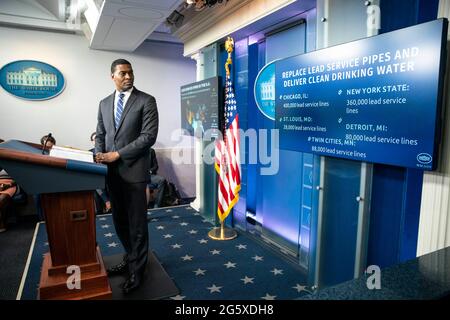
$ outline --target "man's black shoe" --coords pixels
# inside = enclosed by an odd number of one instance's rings
[[[127,294],[135,290],[140,286],[142,278],[136,274],[138,273],[131,273],[129,277],[125,282],[123,285],[123,290],[124,294]]]
[[[117,265],[111,267],[107,269],[107,272],[108,276],[112,276],[122,274],[128,271],[128,265],[127,261],[123,260],[122,262]]]

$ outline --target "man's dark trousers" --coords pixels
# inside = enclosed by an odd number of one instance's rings
[[[149,246],[147,223],[146,183],[127,183],[119,176],[116,166],[113,164],[108,166],[108,171],[107,181],[112,207],[112,214],[115,228],[118,236],[125,249],[127,256],[128,266],[130,274],[135,273],[142,275],[145,269],[147,263]]]

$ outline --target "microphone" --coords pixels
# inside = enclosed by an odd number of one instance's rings
[[[46,153],[45,152],[45,148],[49,139],[53,136],[52,135],[50,132],[47,136],[47,138],[46,138],[42,147],[42,154]]]

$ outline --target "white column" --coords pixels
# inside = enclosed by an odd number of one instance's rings
[[[444,112],[442,144],[440,152],[439,167],[435,172],[426,172],[424,175],[421,204],[418,239],[417,252],[417,256],[422,255],[450,246],[450,205],[449,201],[450,193],[450,113],[448,109]],[[438,17],[443,17],[450,18],[450,0],[441,0],[439,4]],[[449,61],[447,61],[446,82],[444,86],[444,101],[443,110],[447,108],[450,96],[448,94],[450,87],[448,79],[449,65]]]
[[[189,205],[197,211],[200,211],[201,197],[201,183],[203,183],[201,176],[202,147],[202,142],[201,138],[194,137],[194,143],[195,165],[196,193],[196,197],[194,201]],[[190,57],[195,60],[196,60],[197,64],[196,65],[196,81],[203,79],[204,73],[204,56],[201,52],[195,54]]]

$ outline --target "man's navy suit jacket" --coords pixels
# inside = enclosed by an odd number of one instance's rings
[[[123,111],[119,125],[117,129],[115,128],[114,115],[114,106],[115,92],[104,99],[99,103],[98,121],[96,132],[96,153],[103,152],[101,153],[116,151],[120,154],[120,159],[111,165],[116,166],[118,173],[123,180],[128,183],[132,183],[145,182],[149,181],[150,159],[149,154],[150,148],[155,142],[157,138],[159,121],[156,101],[154,97],[138,90],[134,87]]]

